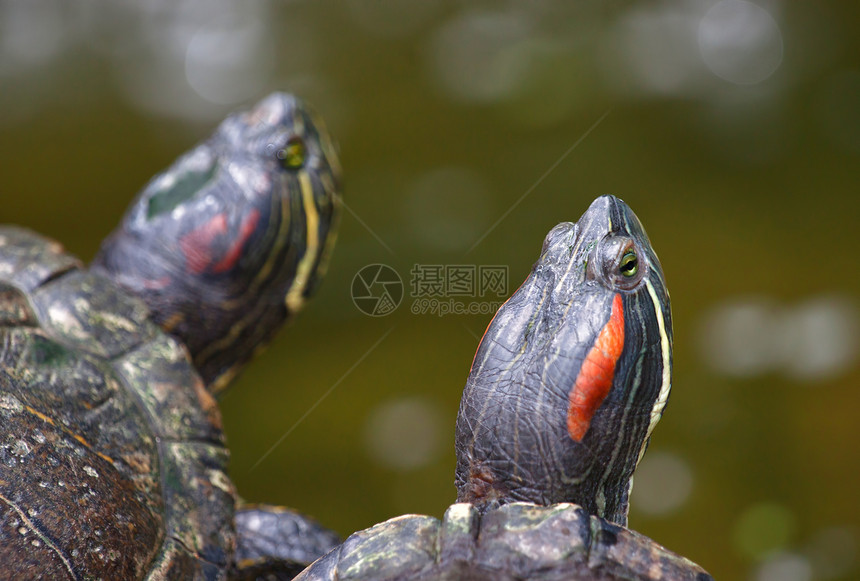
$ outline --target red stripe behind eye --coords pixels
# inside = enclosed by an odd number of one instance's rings
[[[580,442],[588,430],[593,416],[609,393],[614,377],[615,365],[622,352],[624,341],[624,319],[622,295],[618,293],[614,296],[610,317],[599,334],[594,345],[584,359],[579,373],[569,395],[569,406],[567,418],[567,427],[570,437],[575,441]]]
[[[224,213],[215,216],[207,222],[183,236],[180,240],[180,246],[185,257],[187,270],[194,274],[200,274],[207,268],[211,261],[211,244],[216,237],[227,231],[227,222]]]
[[[232,268],[237,262],[244,248],[245,243],[254,232],[260,217],[260,212],[254,208],[243,220],[239,230],[238,235],[223,258],[213,267],[213,272],[218,273],[224,272]]]
[[[260,212],[254,209],[243,219],[236,237],[232,242],[222,258],[213,264],[212,245],[216,238],[227,233],[228,229],[226,214],[222,213],[215,216],[207,222],[180,238],[180,246],[185,257],[187,270],[195,275],[200,274],[210,268],[212,272],[221,273],[233,268],[238,261],[246,243],[255,230],[260,217]]]

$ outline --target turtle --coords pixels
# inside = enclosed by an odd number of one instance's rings
[[[334,145],[318,115],[295,96],[275,92],[246,111],[227,116],[210,138],[190,150],[143,188],[114,232],[106,238],[89,268],[55,241],[18,226],[0,226],[0,577],[7,579],[208,579],[239,579],[298,570],[339,542],[338,536],[294,511],[266,505],[243,506],[227,473],[228,456],[216,397],[271,336],[304,305],[322,278],[334,243],[341,203],[341,172]]]
[[[671,387],[673,341],[670,302],[662,267],[638,218],[624,201],[607,194],[596,199],[576,223],[562,222],[547,234],[539,258],[522,286],[500,307],[480,342],[469,373],[458,414],[455,433],[457,502],[446,510],[441,521],[431,516],[403,515],[354,534],[296,577],[296,581],[418,580],[609,580],[656,579],[702,581],[713,579],[704,569],[626,527],[633,473],[666,406]]]

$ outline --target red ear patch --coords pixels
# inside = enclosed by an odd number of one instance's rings
[[[213,272],[220,273],[227,271],[235,266],[244,248],[245,244],[249,238],[254,232],[260,217],[260,212],[254,208],[248,215],[244,217],[237,236],[230,246],[225,255],[213,268]]]
[[[260,217],[260,212],[254,208],[249,214],[244,217],[237,234],[218,263],[212,255],[213,246],[217,237],[228,235],[228,225],[225,213],[218,214],[202,225],[183,236],[180,240],[180,246],[185,257],[187,270],[194,275],[200,274],[210,268],[212,272],[219,273],[224,272],[235,266],[248,239],[254,232]]]
[[[196,275],[201,273],[208,267],[212,260],[210,246],[216,237],[226,232],[227,228],[226,216],[222,213],[215,216],[207,222],[184,235],[180,240],[180,246],[185,257],[187,270]]]
[[[575,441],[580,442],[588,430],[593,416],[609,393],[614,377],[615,365],[624,347],[624,321],[623,304],[621,294],[617,293],[614,297],[609,320],[600,332],[594,345],[584,359],[579,373],[569,395],[569,406],[567,418],[567,427],[570,437]]]

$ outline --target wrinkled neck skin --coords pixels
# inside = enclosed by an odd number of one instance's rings
[[[458,500],[485,506],[521,501],[546,505],[561,502],[579,503],[587,512],[626,526],[632,476],[668,400],[671,383],[672,341],[670,305],[661,266],[639,221],[625,203],[611,196],[599,197],[577,223],[561,223],[548,234],[540,257],[526,281],[496,314],[478,348],[462,398],[456,430]]]
[[[334,240],[339,210],[339,165],[331,143],[320,121],[297,98],[277,92],[260,102],[252,110],[227,117],[209,140],[197,146],[152,180],[133,202],[120,226],[105,241],[91,268],[145,300],[155,321],[185,344],[200,374],[211,391],[217,392],[228,384],[245,362],[301,307],[321,278]]]

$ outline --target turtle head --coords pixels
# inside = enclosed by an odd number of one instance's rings
[[[248,111],[232,115],[222,122],[212,137],[177,160],[170,168],[153,178],[135,200],[117,230],[106,239],[92,266],[147,302],[154,320],[185,343],[206,384],[215,392],[224,387],[246,361],[300,308],[321,279],[334,241],[340,203],[340,169],[334,147],[321,122],[298,98],[275,92]]]
[[[610,195],[596,199],[577,223],[560,223],[547,235],[539,260],[524,283],[496,314],[479,345],[462,398],[456,430],[458,500],[477,503],[523,501],[541,504],[574,502],[593,514],[625,525],[632,474],[666,405],[671,385],[672,333],[669,299],[659,261],[639,220],[624,202]]]

